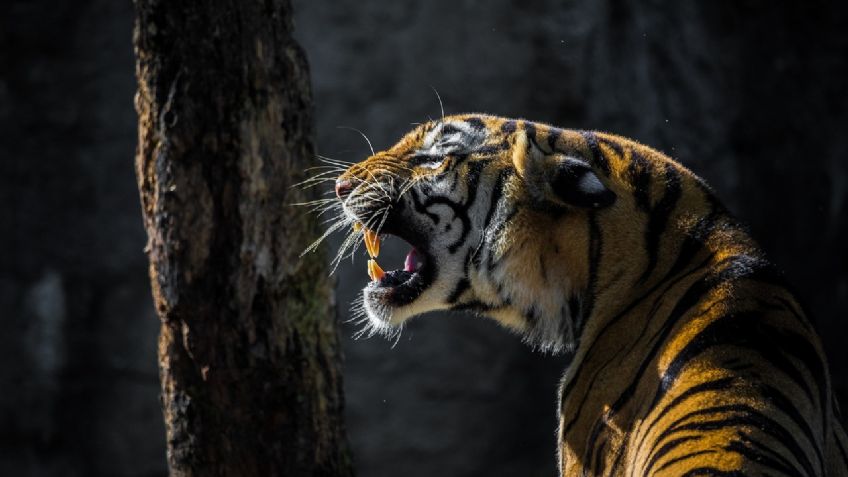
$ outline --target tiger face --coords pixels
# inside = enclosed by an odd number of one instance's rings
[[[611,207],[618,196],[596,170],[582,136],[541,125],[481,115],[461,115],[423,124],[407,134],[394,146],[350,167],[335,182],[347,221],[359,232],[372,259],[368,263],[370,282],[363,291],[363,308],[372,330],[389,332],[412,317],[433,310],[467,310],[492,317],[505,326],[521,333],[527,341],[549,351],[574,346],[589,268],[586,252],[590,211]],[[396,235],[411,246],[403,267],[385,272],[378,263],[380,236]]]

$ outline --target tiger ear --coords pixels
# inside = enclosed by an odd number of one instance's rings
[[[529,139],[524,131],[517,131],[513,150],[513,163],[519,175],[523,178],[532,196],[537,200],[558,205],[596,209],[608,207],[616,201],[616,195],[601,180],[590,165],[584,160],[557,152],[549,154],[544,153],[535,143]]]

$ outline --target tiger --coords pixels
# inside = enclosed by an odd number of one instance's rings
[[[388,149],[338,168],[332,205],[341,213],[336,227],[349,230],[337,258],[365,244],[370,281],[361,294],[362,320],[372,333],[391,334],[412,317],[434,310],[460,310],[493,319],[539,350],[572,356],[558,388],[557,462],[561,476],[745,476],[749,475],[848,476],[848,438],[842,425],[822,345],[808,317],[781,274],[703,179],[662,153],[631,139],[604,132],[563,129],[545,123],[480,114],[461,114],[421,123]],[[386,271],[377,263],[381,240],[393,236],[411,245],[402,268]]]

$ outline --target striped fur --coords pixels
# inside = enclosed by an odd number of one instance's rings
[[[559,460],[562,475],[687,475],[763,475],[848,476],[848,439],[839,421],[822,346],[804,312],[755,243],[720,204],[702,180],[667,156],[636,142],[606,133],[565,130],[538,123],[480,115],[459,115],[419,126],[393,147],[349,168],[340,178],[357,184],[343,205],[350,219],[377,229],[383,223],[418,239],[431,261],[429,285],[412,299],[392,304],[365,290],[365,309],[374,327],[393,328],[411,317],[435,309],[466,310],[495,319],[540,349],[575,353],[560,385]]]

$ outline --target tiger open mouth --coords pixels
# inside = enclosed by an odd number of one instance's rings
[[[434,261],[427,251],[426,244],[415,238],[413,233],[405,233],[401,231],[383,232],[380,235],[358,223],[354,225],[354,230],[362,230],[365,247],[370,258],[367,263],[367,271],[371,280],[364,290],[366,305],[398,307],[408,305],[418,298],[432,283],[435,273]],[[380,252],[381,240],[388,235],[396,237],[409,244],[411,248],[405,257],[403,268],[394,270],[384,271],[377,261]]]

